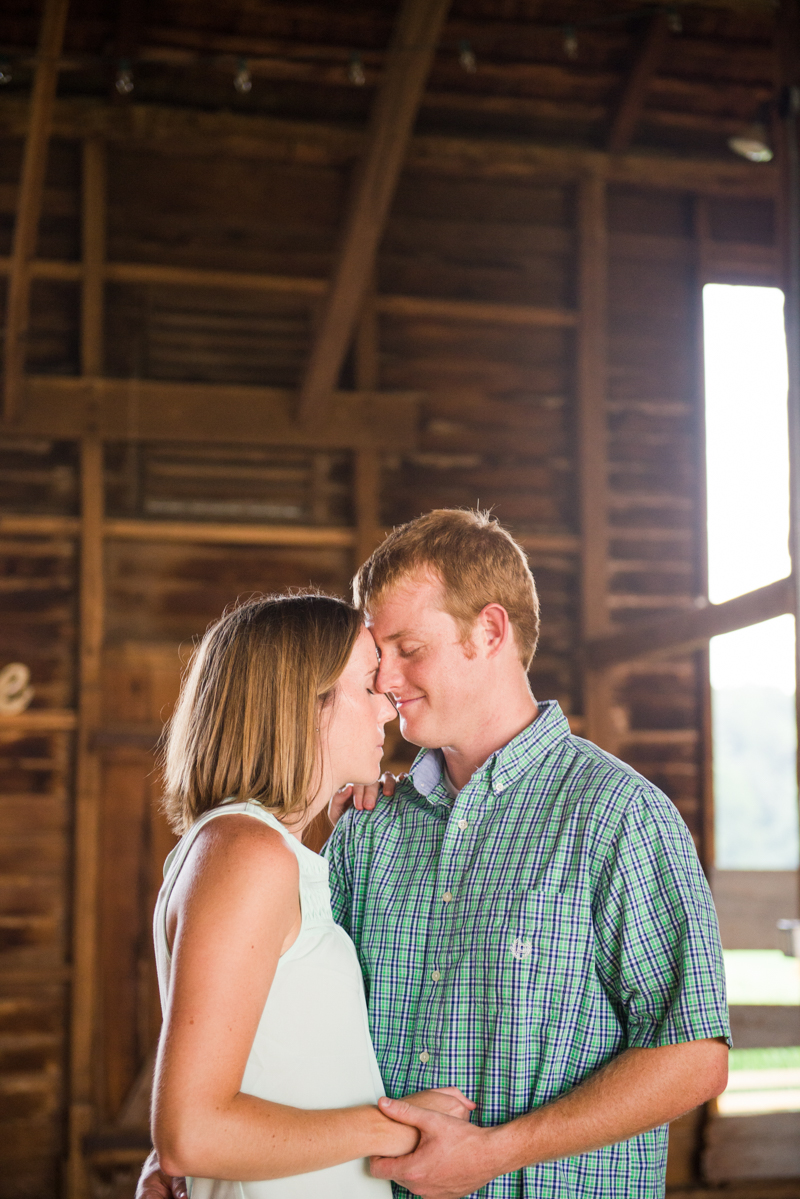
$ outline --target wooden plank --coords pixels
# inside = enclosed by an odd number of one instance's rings
[[[105,146],[99,138],[86,139],[83,145],[82,177],[83,191],[82,218],[82,263],[83,269],[81,319],[81,371],[84,376],[100,376],[103,372],[103,335],[104,269],[106,254],[106,175]]]
[[[330,287],[324,302],[308,365],[300,388],[299,413],[302,422],[308,426],[325,414],[352,337],[373,270],[376,251],[380,241],[450,0],[403,0],[394,28],[383,77],[373,107],[365,151],[358,168]]]
[[[80,531],[80,519],[75,517],[38,515],[0,514],[0,535],[29,536],[77,536]]]
[[[609,623],[608,584],[608,480],[606,403],[608,254],[605,180],[597,174],[588,176],[579,184],[578,207],[579,239],[579,316],[577,358],[578,464],[580,496],[581,546],[581,629],[584,640],[605,633]],[[586,737],[611,751],[615,746],[609,718],[611,688],[608,676],[585,665],[583,676],[583,691]]]
[[[769,1114],[731,1117],[716,1117],[710,1120],[705,1132],[705,1148],[702,1159],[703,1175],[708,1182],[719,1183],[747,1179],[796,1179],[800,1174],[800,1112],[774,1112]],[[758,1190],[758,1196],[770,1193]]]
[[[76,775],[72,948],[73,982],[71,1001],[69,1155],[67,1174],[67,1199],[89,1199],[89,1184],[83,1153],[83,1137],[90,1132],[94,1121],[94,1037],[95,1033],[98,845],[100,762],[90,743],[102,720],[101,670],[105,601],[102,528],[104,500],[103,447],[98,437],[85,437],[81,445],[81,525],[79,681]]]
[[[489,178],[578,180],[584,173],[602,173],[612,182],[675,190],[698,191],[707,195],[774,198],[778,190],[778,170],[771,164],[751,164],[731,157],[689,158],[642,152],[609,157],[606,151],[537,144],[528,140],[425,134],[411,138],[406,163],[407,169],[435,174],[453,174]],[[147,147],[155,152],[216,158],[223,154],[273,161],[340,166],[351,164],[363,151],[365,135],[352,127],[228,112],[207,112],[133,103],[118,109],[89,99],[63,98],[56,102],[53,132],[57,136],[73,140],[98,135],[108,142]],[[27,104],[9,96],[0,107],[0,136],[24,137],[28,124]]]
[[[328,286],[326,280],[299,276],[287,276],[219,270],[210,270],[145,263],[108,262],[105,267],[105,277],[107,281],[126,284],[154,284],[215,289],[248,290],[280,294],[307,296],[315,299],[324,294]]]
[[[570,328],[578,323],[578,314],[566,308],[548,308],[491,302],[483,302],[400,295],[378,295],[375,301],[378,312],[399,317],[414,317],[537,327]]]
[[[618,154],[626,150],[633,139],[636,128],[642,116],[649,87],[661,60],[669,35],[668,12],[664,9],[656,9],[650,17],[614,114],[608,138],[609,153]]]
[[[356,531],[347,527],[272,525],[249,525],[229,523],[216,523],[122,519],[108,519],[103,524],[104,536],[109,539],[132,541],[285,546],[324,548],[348,548],[356,544]]]
[[[30,272],[29,265],[35,251],[43,194],[47,155],[60,58],[69,0],[45,0],[40,31],[36,68],[28,122],[12,247],[6,316],[3,411],[3,419],[10,424],[19,408],[21,382],[24,371],[29,320]]]
[[[25,732],[38,732],[71,731],[77,727],[78,719],[77,714],[74,710],[60,709],[35,709],[17,714],[8,714],[0,713],[0,732],[11,732],[18,730]]]
[[[781,615],[794,612],[795,596],[794,577],[788,577],[720,604],[711,604],[686,610],[655,620],[640,621],[623,631],[591,639],[585,644],[582,657],[589,668],[597,670],[655,655],[681,653],[703,646],[712,637],[754,625]]]
[[[776,1048],[797,1046],[800,1042],[800,1007],[793,1005],[756,1005],[748,1006],[732,1005],[730,1009],[731,1031],[735,1048]]]
[[[349,448],[384,446],[398,451],[415,448],[417,437],[419,392],[371,393],[336,392],[327,420],[310,429],[299,426],[294,415],[295,394],[287,389],[224,385],[163,382],[151,380],[83,379],[44,376],[25,379],[25,405],[15,430],[21,434],[73,439],[92,433],[105,440],[139,440]]]
[[[29,274],[31,279],[45,279],[60,282],[79,282],[83,277],[83,267],[81,263],[59,260],[32,259],[29,264]],[[12,258],[3,255],[0,259],[0,275],[10,275],[12,267]]]

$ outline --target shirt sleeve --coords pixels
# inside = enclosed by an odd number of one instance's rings
[[[628,1047],[655,1047],[707,1038],[723,1037],[731,1044],[723,960],[715,909],[689,831],[672,803],[659,792],[641,790],[629,803],[606,858],[593,904],[599,978],[624,1028]]]
[[[350,935],[351,931],[352,899],[353,886],[352,881],[353,815],[351,809],[339,819],[321,853],[328,863],[331,906],[334,920]]]

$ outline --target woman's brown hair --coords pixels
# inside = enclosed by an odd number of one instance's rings
[[[342,600],[315,593],[262,597],[235,606],[208,629],[193,657],[165,737],[163,768],[165,784],[164,809],[175,831],[183,834],[200,815],[230,798],[255,800],[279,815],[304,811],[318,782],[320,710],[333,696],[336,683],[348,661],[363,622],[362,615]]]

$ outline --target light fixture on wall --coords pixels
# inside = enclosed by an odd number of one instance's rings
[[[459,45],[459,62],[463,70],[468,73],[475,73],[477,69],[477,62],[475,54],[469,42],[463,39]]]
[[[576,60],[578,56],[578,42],[576,26],[568,25],[563,28],[563,47],[567,58],[572,61]]]
[[[252,90],[252,80],[246,59],[242,58],[239,61],[237,72],[234,78],[234,89],[241,95],[246,95]]]
[[[762,163],[771,161],[774,155],[770,142],[768,130],[768,125],[771,109],[771,104],[767,103],[761,105],[754,121],[748,124],[728,139],[728,145],[731,150],[751,162]]]
[[[350,58],[348,69],[348,77],[350,82],[354,85],[359,87],[364,86],[366,79],[362,61],[360,55],[354,52]]]
[[[3,59],[0,62],[0,86],[8,84],[12,81],[12,76],[10,64],[7,60]]]
[[[120,59],[115,80],[115,87],[118,93],[122,96],[128,96],[134,89],[134,83],[132,67],[129,59]]]

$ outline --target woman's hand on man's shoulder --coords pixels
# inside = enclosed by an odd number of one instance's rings
[[[377,782],[370,784],[348,784],[333,795],[327,812],[334,827],[343,814],[352,807],[359,811],[373,811],[380,799],[391,799],[394,795],[397,784],[407,778],[406,774],[395,775],[386,771]]]

